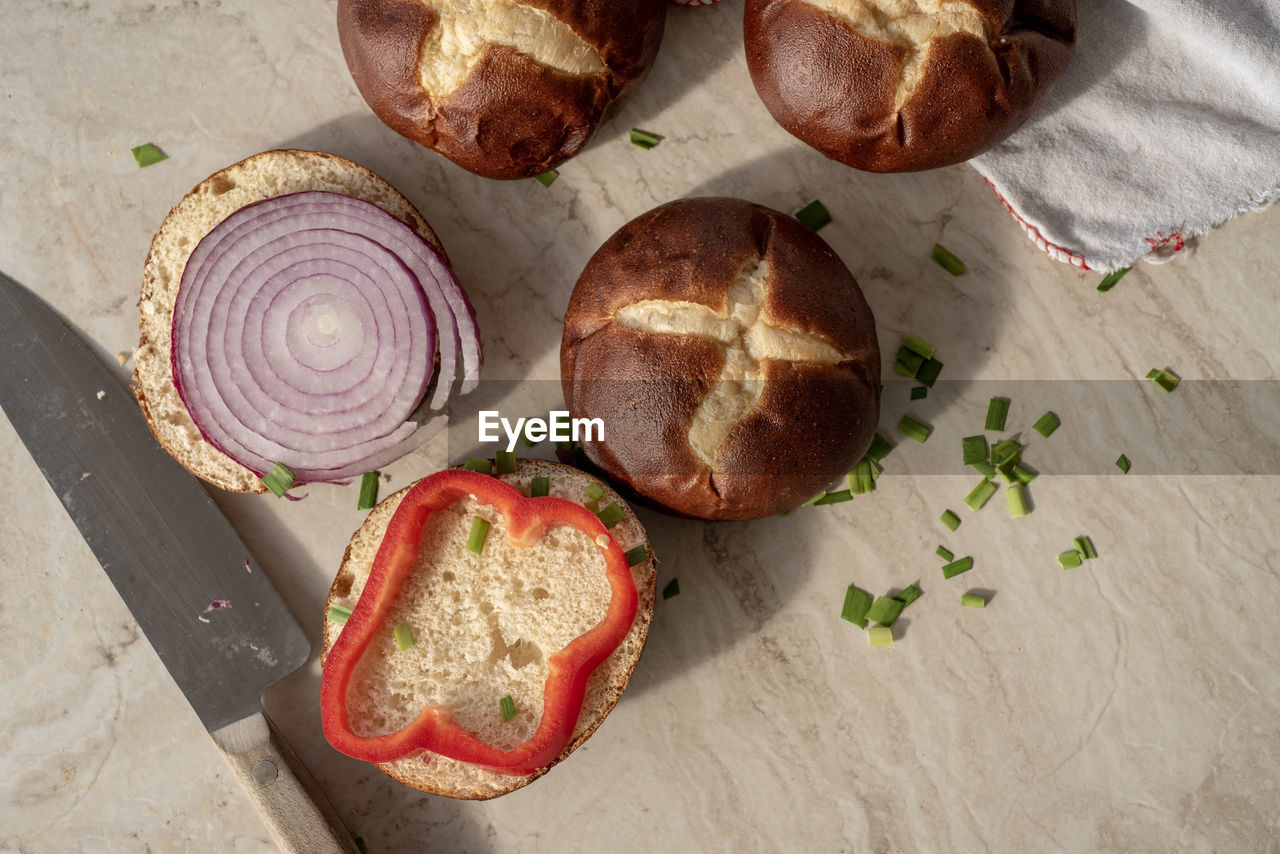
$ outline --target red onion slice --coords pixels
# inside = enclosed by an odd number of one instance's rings
[[[450,271],[434,250],[410,228],[371,203],[331,193],[307,192],[274,198],[237,210],[202,239],[187,261],[175,305],[172,356],[175,385],[201,434],[222,451],[260,475],[282,461],[293,470],[297,481],[337,480],[379,467],[408,452],[439,344],[440,368],[432,404],[445,405],[461,361],[464,389],[474,384],[479,362],[478,338],[468,302]]]

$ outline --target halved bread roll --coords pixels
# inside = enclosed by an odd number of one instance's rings
[[[427,706],[444,706],[452,720],[493,747],[508,750],[530,737],[539,725],[548,657],[602,620],[611,595],[598,545],[578,530],[555,528],[533,547],[510,544],[502,515],[471,497],[431,515],[424,529],[418,563],[402,587],[377,639],[356,667],[346,699],[353,733],[366,738],[402,730]],[[549,495],[582,504],[590,500],[586,488],[597,483],[603,490],[600,507],[616,502],[625,515],[609,532],[625,550],[644,545],[644,559],[630,568],[639,598],[635,617],[623,641],[589,677],[583,706],[569,743],[553,762],[531,774],[511,776],[438,755],[425,754],[377,764],[390,777],[424,792],[466,799],[489,799],[528,785],[584,742],[616,704],[640,656],[653,613],[656,572],[652,549],[642,526],[625,502],[609,487],[575,468],[538,460],[520,460],[515,474],[499,475],[502,481],[527,490],[536,475],[550,478]],[[409,486],[382,500],[351,539],[326,604],[354,609],[365,587],[386,529]],[[491,522],[482,558],[465,549],[470,526],[477,515]],[[322,661],[326,658],[345,626],[328,615],[324,624]],[[412,626],[415,644],[400,650],[391,636],[398,625]],[[517,715],[504,722],[498,701],[512,696]]]

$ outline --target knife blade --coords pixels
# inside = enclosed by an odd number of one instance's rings
[[[42,300],[0,271],[0,406],[140,627],[259,810],[281,849],[288,852],[356,852],[356,847],[330,805],[260,705],[262,691],[307,662],[311,645],[270,581],[202,486],[155,441],[133,396],[69,326]]]

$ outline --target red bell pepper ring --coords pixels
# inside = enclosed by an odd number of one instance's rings
[[[323,731],[331,746],[352,757],[371,762],[391,762],[423,750],[512,775],[524,775],[543,768],[557,758],[571,739],[583,703],[588,677],[623,641],[635,618],[638,596],[625,554],[596,515],[580,504],[556,497],[528,498],[507,483],[483,473],[450,469],[422,479],[409,490],[389,522],[361,597],[328,655],[323,670],[321,693]],[[575,527],[598,543],[602,534],[609,540],[602,548],[611,595],[605,619],[547,659],[549,674],[545,683],[543,710],[538,728],[528,740],[506,752],[484,743],[452,721],[445,707],[427,707],[408,725],[392,734],[361,738],[351,730],[346,700],[355,667],[388,614],[400,588],[417,559],[421,532],[430,515],[469,495],[497,509],[505,517],[509,539],[519,545],[534,545],[550,527]]]

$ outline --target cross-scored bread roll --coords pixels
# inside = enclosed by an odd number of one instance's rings
[[[642,81],[659,49],[665,17],[666,0],[339,0],[338,29],[346,61],[359,90],[374,112],[393,129],[449,158],[464,168],[485,177],[511,179],[538,175],[577,154],[602,120]]]
[[[949,165],[972,158],[1009,136],[1041,105],[1069,63],[1075,43],[1075,0],[747,0],[744,31],[748,64],[755,88],[771,113],[785,129],[829,157],[864,170],[880,172],[914,171]]]
[[[826,243],[794,218],[738,199],[699,198],[671,202],[640,216],[615,233],[592,257],[577,283],[566,314],[561,353],[562,379],[567,406],[573,416],[603,419],[604,440],[584,442],[585,453],[612,478],[671,512],[706,519],[754,519],[795,507],[848,471],[868,448],[878,420],[880,362],[873,317],[854,277]]]

